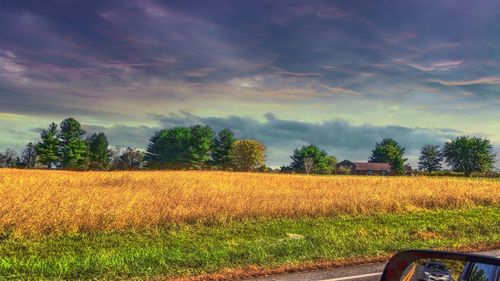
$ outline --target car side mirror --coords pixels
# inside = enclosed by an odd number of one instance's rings
[[[383,281],[495,281],[500,280],[500,259],[490,256],[471,254],[466,254],[438,251],[416,250],[411,250],[398,253],[390,259],[386,265],[380,280]]]

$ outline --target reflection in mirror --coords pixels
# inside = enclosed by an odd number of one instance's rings
[[[472,262],[467,262],[456,260],[428,259],[421,259],[414,262],[407,267],[401,277],[399,281],[500,281],[499,277],[500,273],[500,267],[494,265]]]
[[[463,281],[498,281],[500,273],[500,268],[497,266],[488,264],[478,263],[471,263],[467,265],[466,272],[468,274],[464,274],[462,278]]]

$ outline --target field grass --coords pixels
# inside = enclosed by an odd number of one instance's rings
[[[430,210],[469,208],[480,206],[500,206],[500,180],[482,179],[412,177],[316,176],[218,172],[155,171],[121,172],[81,172],[30,170],[15,170],[1,169],[0,174],[0,233],[13,233],[19,235],[34,235],[60,233],[73,233],[141,229],[175,224],[216,223],[226,223],[248,219],[267,219],[288,218],[292,219],[346,215],[402,213]]]
[[[500,246],[500,180],[490,179],[403,177],[313,176],[191,171],[83,172],[0,169],[0,279],[116,279],[160,277],[167,278],[211,274],[256,271],[290,266],[300,268],[307,264],[313,264],[369,259],[408,248],[463,247],[485,247]]]
[[[0,244],[0,279],[111,279],[188,276],[224,272],[231,277],[231,269],[246,268],[254,271],[259,268],[274,268],[284,265],[295,265],[320,263],[324,261],[337,261],[379,256],[400,250],[413,248],[458,247],[472,245],[500,245],[500,207],[477,207],[470,209],[431,211],[398,214],[358,215],[293,219],[250,220],[212,225],[182,225],[144,229],[140,231],[120,231],[50,235],[40,238],[4,237]]]

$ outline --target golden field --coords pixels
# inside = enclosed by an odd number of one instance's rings
[[[91,231],[134,229],[178,223],[217,222],[251,218],[268,218],[318,216],[327,216],[347,214],[368,214],[394,212],[408,212],[429,209],[442,209],[463,208],[485,205],[500,205],[500,181],[491,179],[475,179],[432,177],[373,177],[351,176],[315,176],[201,171],[145,171],[123,172],[84,172],[1,169],[0,174],[0,231],[13,231],[17,233],[65,233]]]

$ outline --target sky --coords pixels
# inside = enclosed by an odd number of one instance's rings
[[[410,163],[416,167],[420,147],[425,144],[441,144],[459,135],[471,135],[489,138],[500,156],[500,1],[433,0],[395,1],[350,0],[346,1],[242,1],[157,1],[151,0],[83,1],[18,1],[2,0],[0,6],[0,149],[13,148],[19,152],[28,141],[38,141],[40,130],[50,123],[73,117],[80,121],[88,133],[104,131],[112,144],[144,148],[155,131],[163,128],[204,124],[219,130],[226,127],[233,130],[238,138],[255,138],[265,143],[268,149],[267,164],[274,167],[289,164],[293,148],[312,143],[341,160],[366,161],[375,143],[390,136],[405,146]]]

